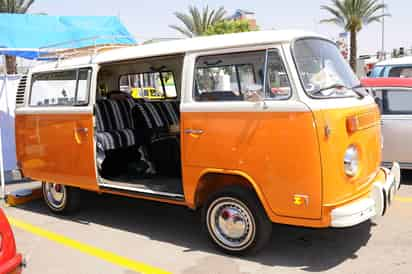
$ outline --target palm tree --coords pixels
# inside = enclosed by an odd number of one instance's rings
[[[0,0],[0,13],[26,13],[35,0]]]
[[[350,64],[353,70],[356,72],[357,55],[357,33],[365,26],[374,22],[379,22],[384,17],[390,15],[383,13],[387,6],[384,4],[378,3],[378,0],[331,0],[331,5],[322,5],[320,9],[326,10],[334,16],[328,19],[322,20],[321,23],[332,23],[343,27],[346,31],[350,32]]]
[[[26,13],[35,0],[0,0],[0,13],[20,13],[18,14]],[[10,74],[14,74],[17,72],[16,69],[16,57],[14,56],[10,56],[6,55],[6,71]]]
[[[225,19],[226,12],[223,7],[216,9],[211,9],[211,11],[207,5],[201,12],[197,7],[189,6],[189,13],[187,14],[179,12],[175,12],[174,15],[182,22],[184,26],[169,25],[170,27],[178,31],[188,37],[191,37],[205,35],[209,27],[219,21]]]

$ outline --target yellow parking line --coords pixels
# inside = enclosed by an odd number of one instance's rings
[[[397,201],[407,203],[412,203],[412,197],[400,197],[396,196],[395,199]]]
[[[13,226],[28,232],[42,237],[47,239],[75,249],[87,254],[101,259],[124,268],[135,271],[140,273],[157,274],[162,274],[171,273],[158,268],[157,268],[132,260],[98,248],[88,245],[58,234],[43,229],[8,216],[9,223]]]

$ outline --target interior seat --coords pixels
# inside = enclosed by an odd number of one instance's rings
[[[180,121],[179,115],[179,111],[177,110],[176,109],[174,101],[154,101],[156,102],[151,102],[161,116],[164,123],[166,127],[170,128],[170,126],[175,125],[179,125],[179,119]]]
[[[103,99],[97,101],[95,106],[96,118],[96,128],[95,133],[98,147],[104,151],[117,149],[119,148],[137,145],[141,142],[137,136],[132,113],[135,103],[132,99],[116,100]]]
[[[181,171],[180,162],[180,140],[178,134],[171,134],[169,131],[171,125],[179,123],[178,115],[175,111],[175,109],[171,103],[166,101],[162,102],[138,101],[133,110],[136,128],[143,133],[144,139],[144,143],[149,153],[149,160],[154,163],[157,174],[171,176],[180,176]]]

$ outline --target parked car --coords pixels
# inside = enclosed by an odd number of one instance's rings
[[[401,168],[406,169],[412,169],[412,142],[411,138],[412,134],[412,78],[368,78],[362,80],[362,85],[368,87],[379,107],[381,111],[383,144],[383,154],[382,159],[385,165],[389,165],[392,160],[399,161]]]
[[[16,98],[16,142],[18,162],[24,175],[43,182],[43,198],[51,211],[62,214],[77,209],[82,199],[79,189],[126,196],[185,206],[202,211],[202,223],[211,241],[227,253],[238,254],[256,251],[269,241],[273,223],[310,227],[350,227],[384,214],[399,185],[399,164],[393,163],[392,170],[381,168],[380,114],[373,98],[361,89],[355,87],[361,84],[333,42],[317,34],[298,31],[257,31],[244,33],[203,37],[144,45],[101,52],[92,59],[88,56],[41,64],[31,69],[26,79],[21,82]],[[133,75],[138,79],[156,80],[164,98],[156,100],[130,98],[130,94],[119,95],[121,75]],[[108,93],[101,93],[96,87],[108,87]],[[59,101],[62,96],[72,100]]]
[[[17,274],[22,273],[22,255],[16,252],[16,248],[14,236],[11,228],[6,217],[0,208],[0,274]]]
[[[395,58],[383,61],[376,64],[370,74],[370,78],[391,77],[409,78],[412,77],[412,56],[406,56],[408,57]]]

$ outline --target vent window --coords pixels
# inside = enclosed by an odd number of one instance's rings
[[[25,93],[27,82],[27,76],[22,76],[19,82],[17,91],[16,96],[16,108],[19,107],[24,106]]]

